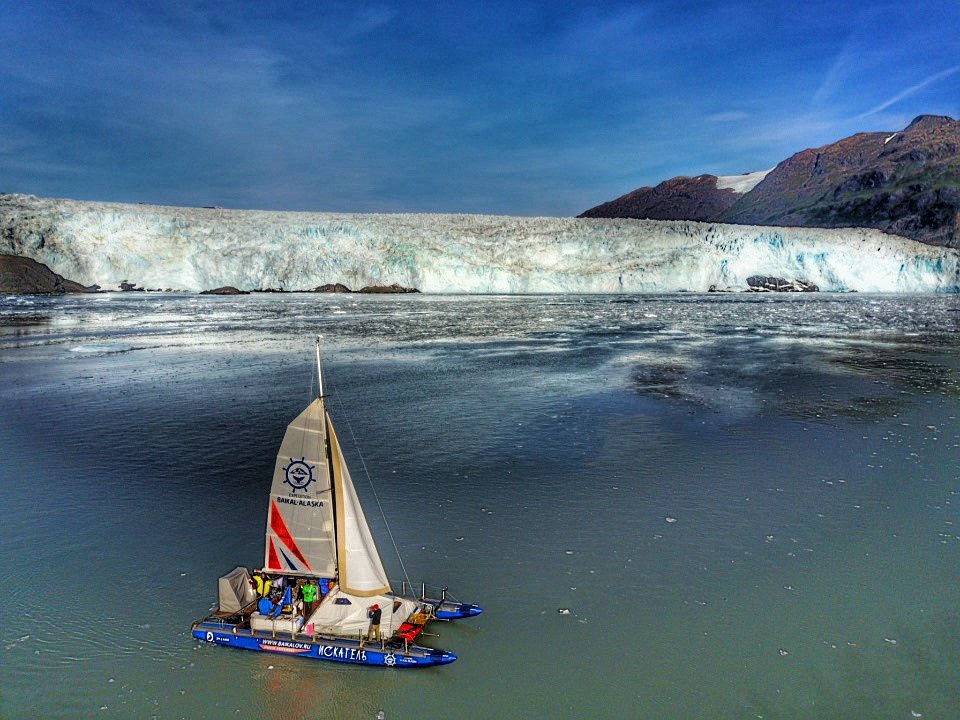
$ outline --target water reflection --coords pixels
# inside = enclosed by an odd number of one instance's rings
[[[953,395],[960,393],[955,364],[943,353],[943,343],[938,341],[939,350],[925,349],[916,336],[893,338],[867,343],[857,339],[828,338],[754,337],[739,333],[692,340],[688,338],[664,345],[652,344],[637,355],[632,372],[633,388],[639,394],[682,399],[714,410],[742,412],[747,404],[757,413],[774,412],[812,420],[841,416],[864,419],[890,417],[916,401],[916,394],[939,393]],[[729,407],[730,398],[736,398],[736,407]]]
[[[53,319],[50,315],[32,314],[28,313],[16,314],[0,313],[0,341],[4,338],[22,338],[48,332]]]

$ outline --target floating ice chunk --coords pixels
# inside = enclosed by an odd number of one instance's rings
[[[559,608],[558,610],[558,614],[563,615],[569,615],[571,612],[569,608]]]
[[[668,516],[664,518],[667,523],[674,523],[679,522],[677,518],[671,516]]]

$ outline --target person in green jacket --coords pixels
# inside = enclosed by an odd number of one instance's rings
[[[303,600],[303,617],[306,622],[313,613],[319,591],[315,579],[311,578],[301,588]]]

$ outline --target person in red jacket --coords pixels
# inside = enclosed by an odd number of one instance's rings
[[[368,609],[368,616],[370,619],[370,628],[368,632],[367,640],[375,639],[377,642],[381,642],[380,628],[381,616],[382,612],[378,604],[375,604]]]

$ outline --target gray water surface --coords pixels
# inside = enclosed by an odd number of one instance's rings
[[[960,301],[955,297],[689,295],[494,297],[257,295],[232,298],[130,293],[56,298],[0,298],[0,564],[1,717],[336,718],[548,718],[951,718],[960,716],[960,518],[958,336]],[[282,430],[311,398],[313,335],[324,334],[326,379],[333,412],[386,566],[394,578],[449,585],[456,597],[485,606],[480,618],[438,625],[430,643],[460,655],[454,665],[404,673],[204,646],[189,637],[190,623],[211,609],[219,574],[262,559],[266,495]]]

